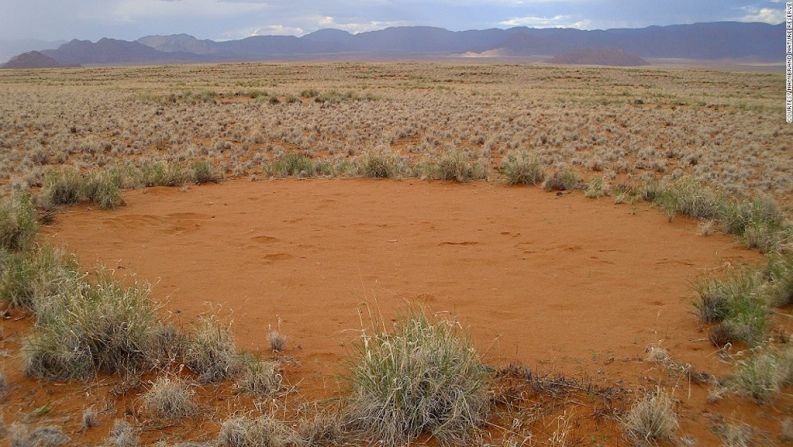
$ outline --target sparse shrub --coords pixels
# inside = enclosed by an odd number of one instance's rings
[[[363,155],[359,161],[361,173],[366,177],[375,178],[390,178],[398,176],[400,171],[396,158],[391,154],[389,154],[385,151],[369,151]]]
[[[767,280],[764,291],[771,306],[781,307],[793,304],[793,253],[787,254],[774,254],[769,256],[767,265],[763,270],[763,275]]]
[[[278,330],[272,329],[268,334],[268,339],[272,352],[280,352],[286,349],[287,337],[279,332]]]
[[[743,235],[749,226],[776,228],[781,227],[784,222],[784,216],[773,199],[766,197],[755,197],[753,200],[743,201],[735,199],[724,201],[720,211],[719,219],[723,231],[730,234]]]
[[[51,170],[45,176],[42,189],[39,196],[39,202],[43,207],[48,208],[59,205],[65,205],[78,203],[83,196],[85,185],[85,178],[76,170],[72,168],[67,168],[60,171]]]
[[[192,179],[194,183],[198,184],[215,183],[219,183],[221,179],[220,175],[215,172],[210,162],[206,160],[194,162],[192,169]]]
[[[766,402],[778,394],[782,387],[793,382],[793,348],[788,348],[782,351],[770,351],[757,354],[746,360],[739,362],[731,382],[734,390],[751,398],[758,402]]]
[[[480,165],[471,161],[467,154],[458,150],[451,150],[444,154],[430,172],[430,177],[434,179],[451,181],[464,182],[485,177],[485,169]]]
[[[195,325],[191,334],[186,343],[185,362],[188,367],[199,376],[200,382],[211,383],[221,381],[238,371],[238,360],[236,347],[229,330],[219,324],[215,316],[201,318]]]
[[[36,313],[39,305],[56,294],[64,282],[71,281],[78,277],[76,263],[72,260],[67,258],[59,251],[48,246],[34,248],[25,252],[9,253],[0,258],[0,301],[8,303],[10,306],[22,308]]]
[[[707,188],[696,180],[690,177],[681,177],[667,185],[653,200],[664,209],[669,217],[680,214],[700,219],[717,219],[726,202],[726,197]]]
[[[104,173],[100,173],[89,178],[84,184],[84,188],[83,193],[86,199],[94,203],[102,209],[112,209],[124,205],[124,201],[121,197],[120,190],[121,181],[119,177]]]
[[[659,387],[656,391],[649,393],[633,405],[626,415],[622,420],[622,424],[629,439],[636,444],[652,444],[658,441],[672,440],[673,436],[679,425],[672,398]]]
[[[757,278],[751,271],[732,272],[727,278],[709,278],[698,284],[696,288],[699,300],[694,303],[702,322],[709,323],[722,321],[729,315],[732,302],[752,300],[757,287]]]
[[[17,423],[13,423],[10,428],[9,433],[10,446],[15,447],[55,447],[67,444],[71,440],[60,427],[52,426],[46,426],[37,428],[31,432],[26,427]]]
[[[251,419],[243,417],[233,418],[226,421],[222,424],[218,437],[218,444],[223,447],[281,447],[287,445],[290,435],[287,428],[277,421],[267,416],[262,416],[256,419]]]
[[[38,230],[37,216],[35,208],[32,203],[29,195],[25,194],[18,194],[10,199],[1,201],[0,204],[0,249],[13,250],[24,250],[30,247],[33,242]]]
[[[274,167],[275,173],[280,176],[299,176],[304,177],[313,175],[314,171],[314,164],[310,158],[302,154],[293,152],[284,155],[276,160]]]
[[[190,175],[180,167],[174,164],[164,162],[152,163],[148,163],[143,165],[140,169],[139,173],[142,184],[147,187],[160,186],[165,186],[172,187],[181,186],[189,180]]]
[[[185,381],[177,377],[161,376],[155,380],[151,387],[143,396],[143,400],[146,410],[154,416],[169,419],[178,419],[193,414],[195,407],[192,400],[194,392]]]
[[[588,184],[584,195],[588,198],[599,198],[608,195],[608,188],[602,176],[597,176],[592,178]]]
[[[283,377],[276,362],[259,360],[252,358],[247,358],[242,362],[243,374],[238,383],[238,387],[242,390],[249,393],[261,396],[269,396],[281,391],[283,387]]]
[[[120,419],[116,419],[110,432],[107,443],[113,447],[137,447],[139,444],[139,438],[136,430],[126,420]]]
[[[462,337],[454,322],[430,319],[424,313],[417,313],[397,326],[394,332],[363,336],[361,351],[352,368],[351,379],[353,390],[349,409],[351,422],[388,446],[410,441],[423,432],[430,432],[443,443],[462,443],[485,421],[489,411],[489,402],[486,389],[489,375],[469,341]]]
[[[547,178],[543,184],[544,191],[568,191],[576,189],[579,187],[580,181],[576,173],[570,170],[555,171],[551,177]]]
[[[300,97],[307,98],[314,98],[318,97],[320,94],[319,90],[313,89],[308,89],[301,91],[300,96]]]
[[[504,176],[507,184],[514,185],[520,184],[529,185],[535,185],[540,183],[544,180],[545,176],[544,172],[540,163],[536,156],[524,150],[512,151],[507,154],[501,165],[501,172]]]
[[[90,284],[80,279],[67,281],[59,287],[58,294],[47,301],[46,306],[37,306],[37,321],[30,335],[23,342],[24,366],[26,374],[34,377],[52,379],[64,379],[83,378],[98,371],[131,373],[150,364],[156,351],[154,343],[158,325],[148,287],[137,284],[125,288],[120,285],[107,272],[100,272],[96,284]]]

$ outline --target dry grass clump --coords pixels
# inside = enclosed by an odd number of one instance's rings
[[[609,194],[608,190],[608,186],[602,176],[594,176],[589,182],[585,191],[585,197],[590,198],[598,198],[606,196]]]
[[[575,172],[571,170],[565,169],[566,170],[556,171],[542,183],[545,191],[570,191],[579,188],[580,180]]]
[[[473,180],[481,179],[486,177],[486,169],[482,164],[471,160],[470,155],[460,150],[449,150],[434,164],[430,170],[429,175],[431,179],[461,182],[467,182]]]
[[[194,413],[196,409],[192,399],[195,392],[185,380],[175,376],[161,376],[155,380],[151,387],[142,397],[144,406],[147,411],[154,416],[173,420],[188,416]]]
[[[7,379],[5,375],[1,370],[0,373],[0,403],[4,400],[7,395],[9,391],[9,384]]]
[[[10,199],[0,201],[0,249],[15,251],[28,249],[33,242],[38,230],[37,214],[35,209],[28,194],[17,194]]]
[[[267,416],[262,416],[255,419],[251,419],[246,417],[239,417],[226,420],[222,425],[218,437],[218,444],[223,447],[280,447],[285,446],[291,441],[291,434],[288,429],[281,423]]]
[[[501,173],[504,177],[507,184],[514,185],[520,184],[529,185],[535,185],[541,183],[545,178],[545,173],[536,155],[532,154],[524,149],[517,151],[510,151],[502,162],[501,167]]]
[[[358,161],[361,174],[366,177],[375,178],[391,178],[399,176],[402,171],[399,161],[394,155],[384,150],[373,150],[365,153]]]
[[[225,379],[238,371],[239,365],[237,350],[229,329],[220,325],[215,316],[199,318],[187,340],[184,354],[186,366],[199,376],[199,381],[206,383],[214,383]]]
[[[317,413],[312,418],[301,420],[298,426],[295,434],[298,445],[305,447],[317,447],[331,445],[340,445],[344,435],[344,422],[337,413]]]
[[[192,167],[192,179],[195,184],[219,183],[223,177],[215,171],[211,163],[205,159],[194,163]]]
[[[685,215],[700,219],[717,219],[726,200],[724,196],[704,187],[701,183],[690,177],[682,177],[669,183],[661,193],[654,198],[655,202],[661,206],[670,217],[679,214]]]
[[[60,427],[52,426],[46,426],[37,428],[31,431],[25,426],[14,422],[9,429],[9,439],[11,447],[55,447],[68,444],[70,439],[63,431]]]
[[[148,187],[159,186],[175,187],[184,185],[190,179],[191,174],[177,164],[165,162],[158,162],[154,163],[144,163],[134,175],[143,185]]]
[[[659,388],[653,392],[649,393],[633,405],[621,422],[629,439],[636,445],[651,445],[658,441],[672,440],[673,436],[679,425],[672,397],[663,390]]]
[[[348,405],[351,423],[386,445],[394,445],[408,442],[425,432],[432,433],[441,443],[463,443],[487,418],[489,411],[489,400],[487,394],[488,374],[478,355],[468,340],[461,336],[456,323],[430,318],[423,313],[416,313],[397,326],[392,333],[363,334],[360,354],[353,365],[350,378],[353,394]]]
[[[725,447],[749,447],[753,445],[754,431],[750,425],[739,423],[721,423],[714,427],[713,430],[719,437],[722,441]]]
[[[134,427],[125,420],[121,419],[116,419],[110,432],[108,437],[107,444],[113,447],[137,447],[139,444],[139,436]]]
[[[783,387],[793,383],[793,348],[788,348],[780,351],[769,351],[758,354],[744,361],[740,361],[731,382],[732,388],[736,391],[753,399],[758,402],[766,402],[778,394]]]
[[[287,337],[277,330],[273,329],[268,333],[268,340],[270,347],[273,352],[281,352],[285,350],[287,342]]]
[[[277,159],[274,164],[273,169],[276,175],[281,176],[286,176],[309,177],[314,175],[314,163],[310,158],[303,154],[294,152],[290,152],[285,154]]]
[[[243,374],[237,383],[238,388],[245,392],[260,396],[271,396],[283,390],[283,377],[279,369],[278,363],[270,361],[260,360],[252,358],[247,358],[242,361]]]
[[[102,172],[95,174],[83,174],[74,169],[67,168],[60,171],[52,170],[45,176],[41,192],[38,197],[38,204],[47,210],[59,205],[68,205],[78,203],[82,201],[89,201],[104,209],[110,209],[122,206],[124,202],[120,194],[121,178],[106,172]]]
[[[78,279],[79,275],[76,264],[73,259],[69,259],[61,252],[49,246],[31,248],[27,251],[12,253],[0,254],[0,302],[4,302],[11,306],[25,309],[36,313],[39,308],[46,305],[62,286]]]
[[[36,308],[36,321],[30,336],[24,340],[23,348],[25,373],[34,377],[52,379],[65,379],[84,378],[98,371],[127,373],[137,371],[149,365],[156,360],[156,336],[159,325],[155,315],[155,309],[149,297],[149,287],[139,284],[124,288],[106,272],[100,272],[96,283],[89,283],[81,278],[66,280],[59,286],[57,294]]]

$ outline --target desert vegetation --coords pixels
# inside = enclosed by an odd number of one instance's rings
[[[671,445],[703,438],[702,444],[749,445],[750,439],[790,438],[790,419],[777,420],[773,436],[740,421],[702,420],[700,413],[726,414],[719,402],[729,400],[739,417],[749,418],[760,408],[789,411],[793,368],[789,322],[793,291],[792,162],[786,151],[791,132],[767,116],[781,112],[775,96],[779,75],[699,70],[570,68],[484,64],[242,64],[0,72],[0,192],[0,301],[3,305],[2,352],[13,352],[14,359],[0,369],[0,421],[12,419],[6,434],[12,445],[179,445],[265,446],[402,445],[432,440],[442,445]],[[310,369],[326,359],[302,355],[304,339],[289,332],[296,322],[267,326],[276,315],[262,315],[244,350],[231,318],[213,310],[187,319],[150,285],[123,265],[91,268],[50,239],[52,222],[68,218],[68,207],[116,214],[126,206],[129,190],[157,187],[183,191],[248,180],[296,181],[310,178],[361,178],[376,183],[421,179],[433,184],[489,183],[503,191],[545,195],[561,201],[577,194],[594,200],[576,206],[620,207],[624,214],[662,213],[664,224],[733,242],[763,261],[731,263],[703,274],[691,289],[690,329],[701,325],[700,358],[674,359],[680,344],[616,359],[592,349],[592,359],[576,359],[578,377],[552,372],[554,365],[502,365],[504,346],[483,343],[481,321],[470,332],[467,319],[416,307],[398,319],[370,310],[359,328],[339,327],[357,335],[340,343],[348,356],[336,388],[311,376]],[[174,213],[168,233],[177,235],[202,228],[185,213]],[[476,252],[480,243],[448,237],[434,246]],[[80,400],[74,416],[51,415],[67,399]],[[598,256],[574,258],[579,246],[551,247],[571,254],[571,262],[599,261]],[[538,332],[525,344],[558,347]],[[627,364],[618,379],[601,373],[614,364]],[[283,253],[264,253],[263,264],[291,258]],[[224,296],[194,297],[222,307]],[[386,247],[397,247],[404,235],[388,235]],[[253,235],[262,244],[273,243],[274,237]],[[698,362],[707,363],[713,372],[699,371]],[[264,277],[261,289],[278,287]],[[520,235],[501,230],[504,239]],[[419,293],[430,304],[437,298]],[[465,263],[477,255],[460,255]]]

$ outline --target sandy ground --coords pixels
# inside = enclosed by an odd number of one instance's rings
[[[233,331],[242,349],[266,351],[268,327],[277,327],[289,337],[286,355],[295,362],[287,378],[307,400],[339,395],[344,385],[338,378],[362,328],[359,314],[372,310],[391,320],[412,305],[422,305],[435,312],[449,312],[460,320],[489,364],[502,365],[518,361],[540,372],[586,377],[603,384],[623,383],[632,388],[651,386],[665,374],[642,360],[646,346],[660,343],[677,360],[713,374],[725,375],[731,368],[719,360],[692,312],[692,281],[730,265],[757,262],[763,259],[725,235],[697,236],[695,222],[680,218],[670,223],[664,215],[643,205],[614,205],[611,199],[589,200],[578,194],[560,196],[532,188],[477,183],[464,185],[416,181],[312,180],[239,181],[180,189],[155,188],[124,193],[127,206],[111,211],[96,211],[84,206],[66,209],[46,231],[46,237],[76,253],[85,268],[100,262],[154,284],[154,296],[178,324],[187,324],[198,315],[218,311],[233,321]],[[773,431],[791,402],[770,411],[771,418],[755,414],[756,407],[747,401],[727,402],[704,408],[707,388],[671,381],[681,401],[685,430],[710,443],[716,439],[706,428],[709,413],[721,411]]]

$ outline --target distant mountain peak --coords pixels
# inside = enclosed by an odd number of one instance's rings
[[[54,50],[42,50],[42,54],[62,64],[106,64],[206,62],[253,60],[365,57],[443,57],[462,54],[490,57],[498,55],[525,56],[566,56],[581,60],[606,62],[614,57],[621,66],[630,59],[632,64],[639,64],[641,58],[671,58],[701,60],[737,60],[782,61],[784,57],[784,25],[771,25],[759,23],[715,22],[689,25],[654,26],[640,29],[587,30],[556,28],[541,29],[522,27],[500,29],[453,31],[431,26],[399,26],[354,34],[338,29],[322,29],[299,38],[294,36],[256,36],[238,40],[222,41],[202,40],[186,33],[146,36],[133,42],[105,37],[94,43],[84,40],[73,40]],[[612,49],[623,49],[623,53],[617,54]]]

